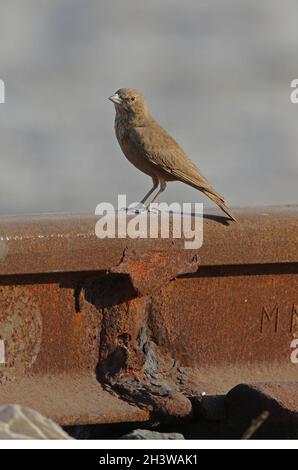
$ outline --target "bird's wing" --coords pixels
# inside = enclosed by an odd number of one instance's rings
[[[129,137],[131,141],[148,161],[159,169],[173,176],[179,180],[196,188],[202,191],[207,192],[215,196],[224,201],[223,197],[215,191],[193,162],[188,157],[179,145],[163,128],[154,121],[147,126],[134,128],[130,131]]]

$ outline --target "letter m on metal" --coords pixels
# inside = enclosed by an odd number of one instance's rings
[[[265,322],[266,323],[273,323],[274,331],[276,333],[278,332],[279,314],[279,310],[277,305],[270,311],[268,311],[265,306],[262,308],[261,321],[261,328],[260,330],[263,334]]]

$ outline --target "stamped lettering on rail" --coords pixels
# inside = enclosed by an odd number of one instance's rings
[[[263,305],[261,309],[260,318],[260,333],[268,332],[275,333],[281,332],[288,333],[294,333],[298,332],[298,304],[293,303],[286,307],[281,307],[277,304],[273,306]]]

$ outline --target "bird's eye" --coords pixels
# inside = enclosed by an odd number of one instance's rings
[[[131,98],[131,101],[135,101],[135,97],[133,95]]]

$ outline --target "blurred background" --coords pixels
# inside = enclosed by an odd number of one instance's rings
[[[290,103],[291,81],[298,77],[298,0],[252,0],[248,2],[233,0],[125,0],[2,0],[0,4],[0,78],[6,83],[6,103],[0,105],[0,213],[83,211],[93,213],[97,204],[103,201],[116,202],[118,193],[127,193],[129,202],[139,200],[150,187],[152,181],[133,167],[123,156],[114,135],[114,107],[107,97],[121,87],[137,87],[146,95],[152,115],[172,134],[219,192],[223,193],[231,206],[245,206],[298,203],[297,179],[298,175],[298,106]],[[170,183],[162,201],[197,201],[212,205],[201,193],[180,183]]]

